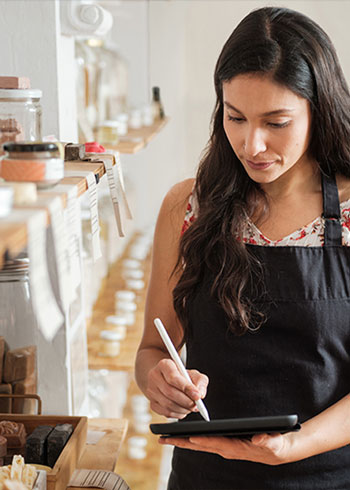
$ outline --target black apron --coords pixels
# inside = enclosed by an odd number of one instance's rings
[[[342,246],[342,238],[338,192],[335,179],[322,177],[325,226],[325,247],[281,247],[246,245],[263,265],[266,292],[256,296],[259,309],[266,313],[267,320],[257,332],[236,336],[228,331],[225,315],[215,300],[210,297],[210,276],[203,281],[190,305],[190,325],[191,337],[187,344],[187,369],[197,369],[209,377],[208,393],[205,402],[212,419],[288,414],[297,413],[302,423],[329,407],[350,392],[350,247]],[[168,490],[350,490],[350,445],[293,463],[273,466],[250,462],[224,459],[218,455],[175,448]],[[198,414],[190,414],[185,420],[202,419]]]

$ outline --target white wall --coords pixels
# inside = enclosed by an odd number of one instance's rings
[[[74,141],[77,137],[75,100],[74,71],[73,59],[74,53],[73,39],[65,38],[60,34],[60,13],[58,0],[0,0],[0,46],[1,60],[0,75],[24,76],[30,78],[32,88],[43,90],[43,96],[41,102],[43,110],[42,125],[42,135],[54,134],[63,141]]]
[[[209,133],[209,123],[215,101],[213,74],[216,61],[224,43],[240,20],[253,9],[267,5],[285,6],[302,12],[308,15],[321,25],[330,36],[334,43],[347,78],[350,83],[350,60],[348,55],[350,40],[349,24],[350,12],[350,1],[344,0],[319,1],[313,0],[303,1],[293,0],[281,2],[274,1],[226,0],[151,0],[150,6],[151,36],[150,50],[151,54],[151,83],[159,83],[162,89],[165,106],[172,118],[171,129],[171,142],[179,141],[179,147],[173,146],[166,163],[170,166],[176,165],[178,169],[174,179],[193,173],[208,139]]]

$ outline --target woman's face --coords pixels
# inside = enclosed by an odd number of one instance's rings
[[[309,102],[285,87],[276,83],[269,77],[257,74],[247,74],[234,77],[231,81],[223,83],[224,119],[224,130],[233,149],[251,179],[261,184],[273,182],[288,171],[297,163],[311,163],[311,158],[306,154],[309,144],[311,128],[311,111]]]

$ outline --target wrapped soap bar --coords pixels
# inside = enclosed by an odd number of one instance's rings
[[[5,398],[0,397],[0,413],[11,413],[12,409],[12,398]],[[4,394],[9,395],[7,394],[12,394],[12,385],[9,383],[2,383],[4,384],[0,384],[0,394]]]
[[[21,381],[13,382],[13,394],[37,394],[37,389],[36,372],[34,374],[27,378]],[[26,399],[18,398],[20,399],[13,398],[13,404],[12,413],[23,413],[27,414],[34,413],[36,401],[33,399]]]
[[[2,458],[6,455],[7,451],[7,441],[5,437],[1,436],[0,437],[0,458]]]
[[[58,424],[54,429],[48,437],[47,442],[47,462],[48,466],[53,467],[69,438],[73,431],[73,426],[70,424]]]
[[[6,438],[7,442],[7,448],[21,448],[25,443],[26,437],[26,433],[25,428],[23,423],[19,423],[10,421],[2,420],[4,421],[0,421],[0,435]]]
[[[36,362],[36,345],[12,350],[8,351],[5,356],[3,379],[5,382],[10,383],[17,381],[22,380],[30,376],[35,372]]]
[[[49,435],[53,430],[53,426],[37,426],[34,430],[27,438],[26,443],[26,454],[25,459],[27,463],[34,463],[38,464],[47,465],[47,439]]]

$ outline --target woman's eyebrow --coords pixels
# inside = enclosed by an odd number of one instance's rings
[[[260,117],[263,117],[285,113],[293,112],[296,109],[288,108],[282,108],[275,110],[266,112],[260,115]],[[226,101],[224,101],[224,105],[228,107],[229,109],[233,110],[238,113],[243,115],[243,113],[238,109],[233,106],[233,105]]]

